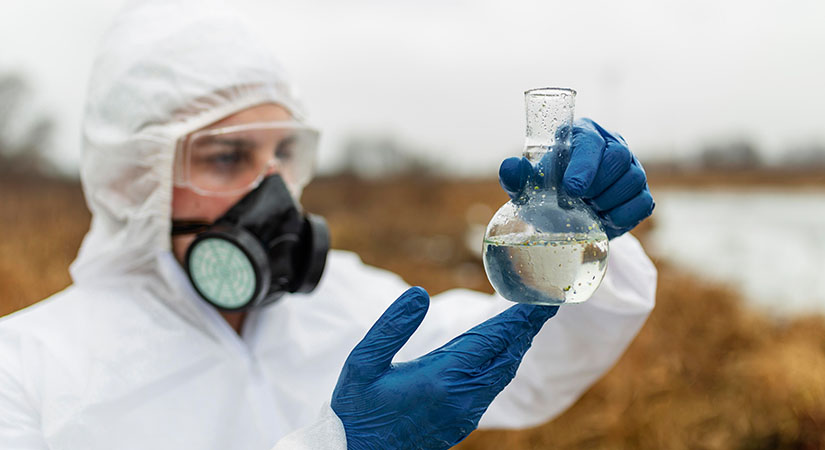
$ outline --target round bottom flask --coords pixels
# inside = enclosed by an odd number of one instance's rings
[[[525,93],[527,114],[527,135],[524,156],[533,164],[533,173],[520,197],[505,204],[496,213],[488,225],[483,242],[483,261],[488,278],[495,289],[501,296],[514,302],[553,305],[584,302],[591,297],[601,283],[607,268],[608,238],[598,217],[592,209],[577,197],[569,196],[562,186],[562,179],[569,160],[575,91],[569,89],[548,88],[530,90]]]

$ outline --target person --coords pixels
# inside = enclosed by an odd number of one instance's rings
[[[629,230],[653,211],[642,168],[622,139],[588,120],[573,129],[573,156],[564,180],[569,191],[590,200],[611,235],[608,271],[600,288],[586,304],[560,308],[509,303],[494,295],[456,289],[440,294],[431,302],[422,288],[411,288],[397,275],[364,265],[355,254],[336,250],[306,255],[301,248],[323,249],[323,226],[306,218],[297,201],[306,182],[314,133],[298,98],[279,65],[240,18],[222,7],[203,2],[155,1],[133,4],[120,14],[103,40],[89,86],[83,126],[84,139],[80,178],[93,221],[71,270],[73,284],[60,293],[0,321],[0,447],[24,449],[151,449],[449,448],[477,427],[516,428],[541,424],[566,409],[617,360],[643,324],[655,301],[656,270]],[[284,282],[239,298],[249,284],[211,286],[199,277],[197,268],[232,250],[215,244],[200,260],[193,255],[203,235],[229,233],[254,214],[278,215],[278,223],[298,226],[288,241],[297,246],[271,262],[270,271],[284,270]],[[512,159],[501,164],[501,183],[512,197],[524,188],[525,165]],[[269,146],[269,156],[245,150],[250,135]],[[322,276],[301,259],[325,258]],[[261,302],[245,309],[232,307],[253,297]],[[247,142],[224,138],[234,132],[245,133]]]

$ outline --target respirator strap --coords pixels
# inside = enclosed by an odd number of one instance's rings
[[[171,235],[175,236],[200,233],[207,230],[212,224],[204,221],[194,220],[176,220],[172,222],[172,228]]]

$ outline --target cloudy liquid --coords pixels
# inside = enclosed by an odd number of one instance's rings
[[[514,302],[553,305],[583,302],[590,298],[602,281],[607,267],[608,241],[605,237],[598,239],[591,236],[566,234],[549,234],[539,235],[511,234],[484,240],[483,255],[484,264],[488,277],[496,291],[503,297]]]

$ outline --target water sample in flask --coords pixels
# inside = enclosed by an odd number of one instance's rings
[[[576,91],[564,88],[543,88],[525,91],[527,124],[524,155],[532,165],[532,173],[521,196],[503,205],[496,213],[488,225],[483,242],[483,262],[488,278],[495,289],[502,297],[515,302],[550,305],[584,302],[591,297],[600,284],[607,269],[608,239],[600,220],[593,210],[578,197],[571,196],[563,189],[562,180],[570,157],[575,98]]]

